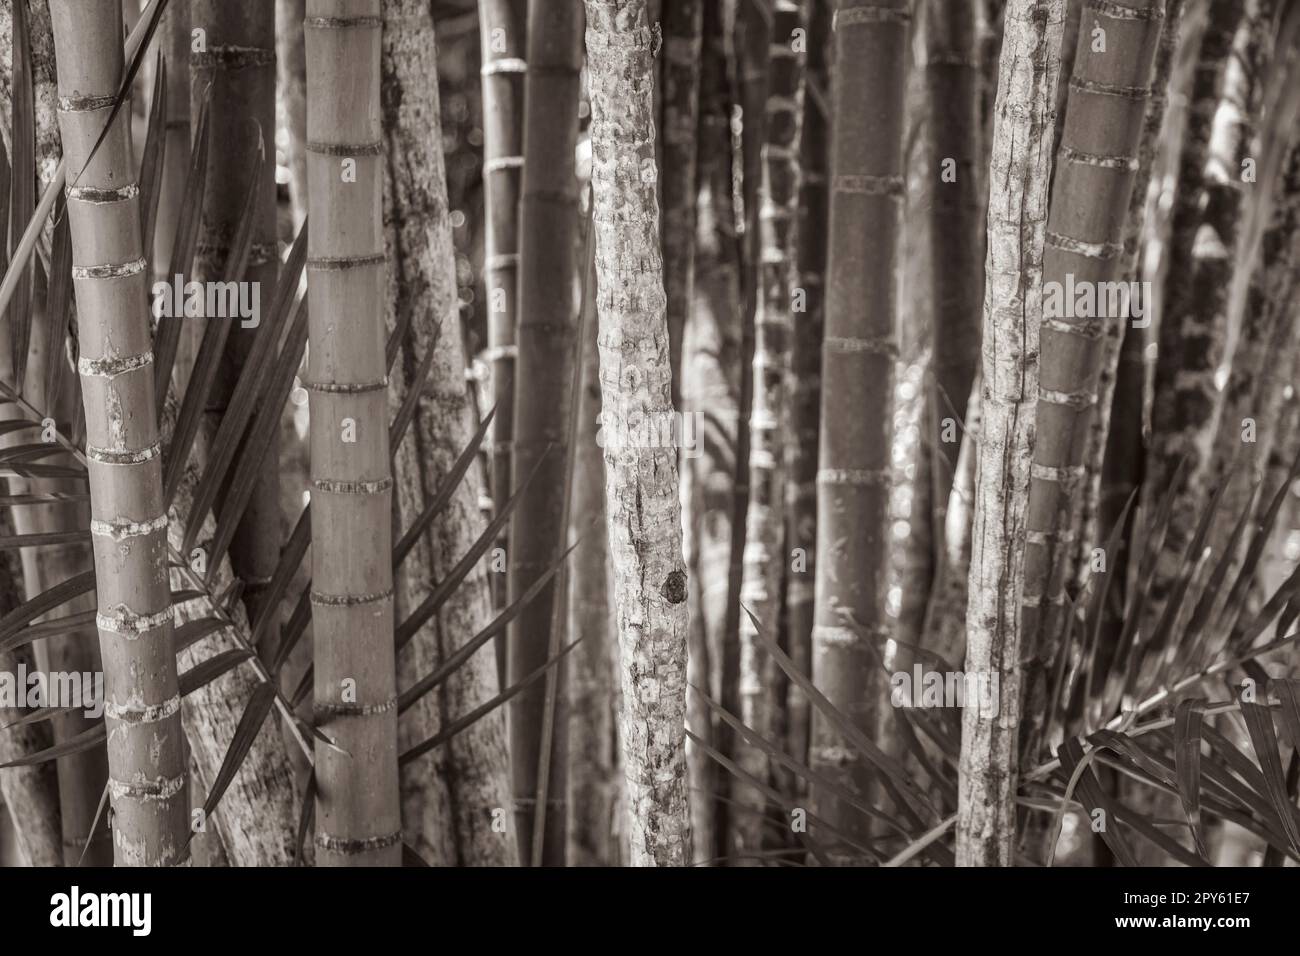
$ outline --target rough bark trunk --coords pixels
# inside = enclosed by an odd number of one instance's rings
[[[963,708],[955,859],[962,866],[1010,865],[1015,834],[1022,639],[1021,625],[1026,521],[1039,375],[1039,338],[1043,306],[1041,284],[1051,171],[1052,108],[1056,89],[1065,0],[1011,0],[1007,4],[992,137],[982,355],[981,428],[972,539],[965,671],[998,678],[1000,695],[996,714],[981,714],[979,707]]]
[[[578,264],[578,185],[575,170],[582,50],[583,11],[579,0],[561,0],[531,7],[529,25],[529,73],[525,81],[524,162],[520,208],[520,251],[518,349],[514,387],[513,487],[522,487],[528,477],[511,524],[509,593],[512,601],[527,591],[558,559],[564,534],[564,503],[578,305],[575,290],[584,267]],[[550,743],[543,741],[548,681],[564,678],[563,662],[555,675],[534,683],[510,701],[508,718],[515,826],[522,860],[532,860],[543,747],[550,747],[542,863],[564,865],[565,720],[553,719]],[[553,578],[520,613],[509,629],[507,684],[514,684],[543,665],[554,650],[551,638],[558,592]]]
[[[601,360],[602,416],[606,461],[609,544],[614,570],[623,695],[620,723],[624,743],[633,865],[684,865],[690,861],[684,734],[686,681],[687,584],[682,555],[675,441],[644,434],[645,422],[661,433],[673,420],[655,169],[653,103],[655,39],[648,25],[645,0],[586,0],[588,64],[591,88],[594,208]]]
[[[312,594],[315,720],[337,746],[315,743],[317,865],[399,865],[401,853],[393,619],[392,530],[392,480],[385,401],[387,386],[382,312],[387,272],[383,226],[384,142],[381,124],[381,0],[308,0],[306,22],[308,162],[311,227],[307,262],[310,327],[309,369],[312,496]]]
[[[403,309],[416,307],[410,333],[389,387],[389,411],[394,413],[411,387],[424,391],[405,441],[395,450],[396,520],[403,529],[411,524],[441,487],[474,432],[474,409],[465,378],[465,349],[459,317],[444,160],[440,148],[440,104],[438,95],[435,39],[427,5],[419,0],[384,0],[383,127],[386,140],[385,245],[391,266],[386,289],[386,324],[390,333]],[[444,747],[402,767],[404,829],[413,848],[431,865],[513,865],[518,859],[512,835],[492,831],[493,813],[509,811],[509,787],[504,716],[499,709],[460,733]],[[396,573],[398,615],[409,615],[471,547],[486,525],[479,503],[484,486],[480,467],[474,464],[454,492],[446,510],[421,537]],[[485,566],[473,569],[437,615],[405,646],[399,660],[399,679],[404,688],[428,674],[488,623],[492,609]],[[442,726],[496,696],[499,681],[492,649],[478,651],[448,682],[413,706],[401,720],[400,741],[403,748],[428,738]],[[427,381],[416,380],[418,366],[430,347],[436,352]]]
[[[812,635],[812,679],[833,705],[845,712],[870,737],[875,737],[881,690],[876,656],[888,634],[886,608],[895,363],[897,359],[896,268],[903,182],[904,66],[911,7],[906,2],[872,3],[838,0],[832,30],[832,137],[829,233],[818,488],[815,623]],[[813,714],[810,765],[858,794],[867,794],[872,772],[856,749],[848,747],[832,726]],[[867,837],[867,819],[843,801],[813,787],[818,814],[851,836]]]
[[[92,522],[99,611],[97,618],[104,668],[115,860],[122,865],[168,865],[180,862],[188,834],[186,773],[167,569],[166,530],[148,315],[147,280],[141,238],[138,190],[129,173],[134,168],[127,112],[115,118],[90,165],[86,161],[105,124],[123,70],[120,7],[114,0],[56,0],[50,7],[59,64],[60,124],[70,182],[67,211],[73,242],[73,276],[79,312],[78,335],[92,509]]]

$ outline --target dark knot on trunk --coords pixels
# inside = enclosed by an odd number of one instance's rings
[[[685,573],[679,570],[674,570],[667,577],[661,589],[661,595],[671,604],[679,604],[685,601],[687,596],[687,577]]]

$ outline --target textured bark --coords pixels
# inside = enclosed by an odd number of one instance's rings
[[[605,503],[604,496],[605,468],[596,438],[600,411],[599,358],[594,297],[588,297],[581,354],[582,376],[578,413],[579,425],[571,509],[570,538],[583,537],[572,557],[568,600],[569,640],[582,640],[571,656],[572,668],[567,684],[570,738],[581,743],[570,750],[567,801],[567,863],[572,866],[606,866],[615,864],[614,816],[620,782],[616,772],[617,739],[615,725],[613,618],[609,600],[608,548],[604,530]]]
[[[200,282],[236,280],[259,285],[261,302],[269,304],[276,286],[279,266],[276,223],[275,88],[275,9],[271,3],[233,4],[225,0],[190,0],[190,27],[206,30],[206,49],[191,52],[191,114],[197,116],[209,88],[210,158],[192,280]],[[250,616],[256,618],[263,606],[263,595],[278,564],[282,537],[279,495],[278,431],[258,470],[257,481],[229,546],[232,568],[244,584],[243,602]],[[258,330],[235,322],[230,329],[219,369],[203,413],[209,430],[218,427],[227,409],[238,377],[249,357]],[[229,276],[226,265],[253,180],[257,183],[251,251],[243,275]],[[233,322],[230,318],[208,316],[204,322]],[[218,495],[218,510],[225,496]]]
[[[696,648],[701,641],[708,665],[708,679],[700,685],[692,672],[690,679],[734,713],[738,712],[737,692],[738,648],[727,630],[730,562],[732,545],[740,365],[740,327],[741,317],[739,247],[736,225],[729,74],[732,52],[720,4],[708,4],[704,12],[705,57],[702,71],[698,147],[697,250],[693,308],[686,326],[683,353],[685,410],[698,412],[698,457],[686,459],[684,467],[693,472],[698,573],[692,593],[691,622],[692,632],[692,669],[698,664]],[[718,840],[727,810],[726,804],[702,794],[691,802],[694,852],[697,862],[727,853]],[[705,752],[687,743],[692,785],[725,793],[730,779]],[[731,752],[725,725],[715,719],[710,729],[710,743],[725,753]],[[690,713],[691,731],[704,736]]]
[[[386,139],[385,246],[391,267],[386,288],[385,322],[390,333],[403,309],[416,308],[409,337],[394,372],[387,399],[391,415],[411,388],[423,389],[406,440],[395,450],[396,522],[408,528],[440,488],[474,432],[474,407],[465,381],[465,350],[459,319],[444,159],[439,147],[440,109],[437,85],[428,79],[437,75],[435,40],[427,5],[419,0],[384,0],[383,127]],[[403,823],[408,842],[431,865],[512,865],[518,860],[512,836],[492,831],[493,814],[510,806],[504,716],[499,709],[464,730],[445,746],[402,767]],[[479,502],[484,488],[482,470],[475,464],[455,491],[445,510],[417,542],[397,572],[396,600],[399,617],[409,615],[467,552],[486,526]],[[399,681],[404,688],[432,671],[489,622],[492,610],[485,567],[473,569],[437,614],[404,648],[399,660]],[[439,689],[427,695],[401,718],[400,741],[403,749],[428,738],[446,723],[473,710],[499,692],[493,650],[484,647]],[[427,380],[417,381],[418,365],[431,347],[436,352]]]
[[[294,849],[300,802],[295,795],[293,769],[275,718],[267,718],[220,801],[214,818],[205,821],[206,833],[215,835],[218,846],[211,849],[226,866],[286,866],[294,863]],[[250,660],[185,696],[182,716],[195,778],[191,787],[205,796],[220,769],[248,703],[263,680],[263,672]],[[242,603],[220,610],[209,597],[201,597],[173,605],[176,626],[223,617],[228,624],[181,651],[176,658],[182,673],[217,655],[250,647],[250,629]],[[188,468],[169,508],[168,541],[178,554],[192,510],[193,494],[201,477],[196,468]],[[216,569],[209,568],[208,594],[226,594],[236,581],[228,559],[224,558]],[[211,514],[204,517],[195,545],[210,551],[216,527]],[[195,579],[175,567],[170,573],[173,591],[195,589]]]
[[[524,487],[511,524],[509,593],[512,601],[527,591],[558,560],[564,535],[564,506],[577,321],[576,281],[584,268],[578,261],[578,185],[575,168],[582,47],[583,10],[579,0],[561,0],[532,6],[528,29],[530,71],[525,82],[524,163],[520,209],[520,265],[518,347],[514,393],[513,487]],[[542,863],[564,865],[565,720],[553,718],[551,741],[543,743],[549,682],[563,678],[565,664],[559,664],[558,673],[529,686],[508,704],[514,816],[521,859],[534,859],[534,825],[544,747],[550,747]],[[514,684],[541,667],[557,649],[551,640],[558,592],[553,578],[521,612],[509,630],[507,684]]]
[[[801,171],[797,239],[797,285],[804,297],[804,311],[796,316],[792,349],[789,394],[791,440],[786,446],[786,551],[804,559],[802,566],[793,566],[787,580],[785,597],[790,658],[804,675],[811,675],[811,640],[814,612],[817,517],[816,477],[818,461],[821,390],[821,354],[825,312],[825,279],[829,209],[829,80],[827,51],[833,5],[831,0],[812,0],[808,19],[804,106],[799,146]],[[788,751],[796,760],[807,760],[811,714],[806,694],[792,686],[785,701]]]
[[[888,634],[886,608],[895,363],[897,358],[896,269],[900,206],[903,193],[904,51],[908,41],[909,4],[897,0],[886,4],[839,0],[833,22],[831,194],[817,503],[815,625],[812,634],[812,676],[819,689],[869,736],[874,738],[881,687],[876,656]],[[857,749],[849,746],[825,719],[813,714],[810,766],[860,794],[867,794],[872,771]],[[844,802],[813,788],[818,814],[851,836],[867,836],[867,818]]]
[[[180,861],[188,834],[186,774],[167,570],[166,529],[148,317],[147,280],[141,240],[138,192],[129,172],[133,168],[129,117],[124,111],[114,120],[89,166],[86,160],[104,125],[123,67],[118,4],[113,0],[58,0],[50,5],[59,64],[60,126],[67,161],[76,185],[69,193],[68,212],[73,244],[73,276],[79,313],[78,330],[98,600],[98,625],[104,669],[115,860],[120,865],[171,865]]]
[[[35,155],[38,159],[38,175],[43,185],[51,180],[61,152],[60,135],[57,118],[56,60],[52,33],[49,0],[28,0],[27,23],[30,39],[36,136]],[[13,155],[11,106],[13,71],[13,43],[7,38],[0,46],[0,138],[9,156]],[[14,34],[13,15],[13,0],[0,0],[0,37],[12,38]],[[51,222],[45,226],[47,237],[53,232]],[[54,165],[49,164],[48,157],[54,157]]]
[[[687,583],[682,554],[675,442],[649,441],[631,431],[642,422],[665,423],[673,418],[654,155],[653,78],[654,39],[647,21],[645,0],[586,0],[588,66],[591,86],[594,213],[601,360],[602,420],[605,442],[609,546],[614,569],[623,697],[620,719],[627,779],[632,865],[684,865],[690,861],[684,730],[686,685]]]
[[[1056,290],[1057,314],[1043,318],[1037,424],[1028,506],[1024,577],[1025,723],[1021,735],[1035,748],[1049,708],[1047,683],[1065,624],[1065,591],[1086,475],[1084,461],[1095,406],[1107,324],[1130,321],[1122,299],[1107,304],[1103,284],[1128,279],[1128,262],[1123,243],[1147,109],[1147,95],[1164,12],[1164,0],[1140,0],[1125,6],[1089,6],[1085,13],[1097,26],[1080,32],[1065,129],[1057,159],[1042,279]],[[1075,287],[1093,292],[1096,307],[1090,315],[1077,316],[1067,299]],[[1103,30],[1104,50],[1097,48],[1096,29]]]
[[[513,432],[519,249],[519,192],[524,161],[523,146],[526,71],[527,0],[480,0],[484,132],[485,248],[484,281],[489,301],[487,361],[491,362],[491,389],[495,412],[491,426],[490,487],[494,509],[501,510],[510,497],[512,489],[511,453]],[[492,576],[493,606],[499,609],[507,604],[506,575]],[[501,531],[496,545],[508,552],[509,526]],[[498,639],[499,664],[505,666],[505,636]]]
[[[769,39],[762,177],[759,202],[758,306],[755,319],[754,393],[750,416],[749,494],[741,601],[747,612],[740,621],[739,715],[747,727],[770,739],[774,737],[777,681],[775,665],[761,648],[753,618],[769,637],[778,633],[785,564],[784,547],[786,480],[785,458],[794,310],[804,304],[792,302],[794,242],[800,175],[797,152],[802,116],[803,82],[803,41],[794,31],[807,29],[801,5],[780,0],[774,5]],[[740,787],[737,799],[752,811],[734,814],[732,846],[737,853],[751,854],[760,849],[766,798],[754,787]],[[760,780],[769,778],[768,759],[757,747],[743,746],[737,755],[740,767]]]
[[[972,535],[965,671],[998,678],[1001,698],[996,714],[983,714],[975,707],[963,708],[955,850],[958,866],[1010,865],[1014,843],[1022,641],[1021,622],[1026,521],[1039,375],[1039,339],[1043,305],[1041,285],[1051,169],[1052,108],[1056,89],[1065,0],[1010,0],[1007,5],[993,130],[982,351],[981,429]]]
[[[660,167],[664,172],[662,184],[663,220],[662,238],[674,406],[681,406],[682,358],[685,325],[693,298],[697,183],[697,132],[703,40],[704,0],[666,0],[662,17],[663,43],[661,120],[658,127],[662,150]]]
[[[1179,159],[1163,294],[1152,412],[1151,444],[1146,465],[1144,504],[1149,514],[1153,504],[1172,492],[1176,498],[1163,546],[1148,585],[1147,616],[1153,622],[1162,609],[1196,520],[1196,503],[1209,450],[1197,441],[1213,418],[1217,400],[1212,378],[1222,356],[1224,327],[1215,320],[1215,309],[1203,310],[1197,300],[1217,301],[1216,290],[1205,285],[1223,266],[1231,236],[1207,230],[1204,242],[1198,242],[1208,181],[1206,175],[1213,131],[1235,34],[1245,8],[1245,0],[1220,0],[1210,5],[1190,91],[1186,130]],[[1173,484],[1178,465],[1187,460],[1177,487]],[[1221,224],[1235,230],[1235,221]]]
[[[61,806],[58,775],[54,761],[35,765],[0,770],[0,800],[9,811],[21,856],[28,866],[57,866],[65,862],[60,817]],[[0,707],[0,765],[50,747],[54,742],[50,725],[45,722],[7,727],[24,716],[25,708]],[[25,700],[27,686],[16,682],[20,664],[29,674],[38,668],[28,646],[0,653],[0,671],[14,681],[19,700]],[[20,586],[15,576],[11,555],[0,555],[0,613],[8,613],[21,602]]]
[[[308,0],[306,22],[308,163],[311,228],[308,241],[309,363],[312,500],[312,591],[315,721],[338,746],[315,744],[317,864],[322,865],[399,865],[401,855],[394,648],[391,503],[393,495],[385,402],[386,370],[382,316],[386,276],[383,222],[384,145],[380,122],[381,0]]]
[[[305,17],[305,0],[276,0],[275,36],[276,42],[277,95],[284,108],[288,138],[285,150],[289,171],[289,186],[295,235],[307,215],[306,174],[306,69],[303,21]]]

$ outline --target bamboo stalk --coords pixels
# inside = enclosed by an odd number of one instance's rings
[[[905,76],[904,50],[909,36],[910,8],[906,2],[874,3],[838,0],[833,24],[831,185],[819,467],[817,475],[817,529],[815,620],[812,636],[812,679],[834,706],[849,714],[869,738],[875,736],[881,692],[874,656],[888,634],[885,606],[888,559],[893,401],[897,342],[896,265],[904,184],[902,155]],[[872,774],[863,757],[845,745],[829,723],[813,714],[810,765],[844,787],[866,795]],[[812,787],[817,813],[854,838],[867,836],[867,819],[840,799]]]
[[[315,648],[315,714],[319,726],[338,746],[315,743],[317,865],[398,865],[401,856],[398,788],[391,540],[392,475],[389,458],[382,314],[386,262],[381,218],[384,150],[380,121],[381,0],[308,0],[306,21],[308,169],[310,219],[308,272],[311,414],[313,640]]]
[[[73,244],[73,276],[79,312],[78,335],[92,509],[92,528],[98,596],[98,624],[104,668],[115,860],[120,865],[171,865],[181,861],[188,833],[186,774],[167,570],[166,529],[149,333],[147,288],[141,244],[138,190],[129,173],[133,168],[128,111],[122,111],[108,128],[93,162],[89,155],[103,128],[123,73],[120,5],[114,0],[53,0],[51,10],[59,70],[60,124],[69,173],[68,212]]]

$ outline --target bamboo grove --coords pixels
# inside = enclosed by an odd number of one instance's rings
[[[1300,864],[1300,1],[1260,0],[0,0],[0,862],[36,866],[1048,866]]]

